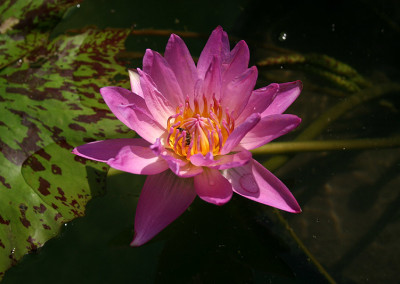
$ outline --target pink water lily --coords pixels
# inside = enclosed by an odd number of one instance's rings
[[[296,128],[302,119],[292,114],[282,114],[300,94],[302,87],[301,81],[269,85],[254,91],[258,73],[255,66],[249,68],[249,49],[245,42],[241,40],[231,51],[227,34],[218,26],[212,33],[200,56],[196,66],[185,44],[179,36],[172,34],[167,44],[164,57],[152,50],[147,50],[143,60],[143,69],[129,70],[132,91],[117,87],[105,87],[100,90],[105,102],[117,118],[143,138],[103,140],[90,143],[75,148],[72,153],[86,158],[106,163],[113,168],[135,174],[148,175],[139,198],[135,219],[135,235],[131,245],[139,246],[147,242],[183,213],[189,206],[197,195],[207,202],[221,206],[231,199],[233,192],[252,200],[290,212],[299,213],[301,209],[293,196],[283,183],[253,158],[250,151]]]

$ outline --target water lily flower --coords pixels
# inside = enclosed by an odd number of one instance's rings
[[[105,102],[116,117],[128,127],[136,132],[142,138],[104,140],[85,144],[74,149],[73,153],[82,157],[106,163],[111,167],[129,173],[147,175],[138,203],[135,218],[135,235],[131,245],[139,246],[147,242],[182,214],[197,196],[207,202],[217,205],[223,205],[231,199],[233,192],[252,200],[290,212],[298,213],[302,210],[288,188],[275,176],[252,158],[251,150],[265,144],[297,127],[301,119],[294,115],[283,113],[301,93],[302,85],[300,81],[278,84],[274,83],[262,88],[254,90],[258,74],[256,66],[249,67],[249,50],[245,41],[240,41],[231,51],[227,34],[221,27],[217,27],[212,33],[203,50],[196,66],[183,40],[175,34],[170,35],[164,55],[148,49],[143,58],[143,69],[129,70],[131,90],[113,86],[101,88],[100,92]]]

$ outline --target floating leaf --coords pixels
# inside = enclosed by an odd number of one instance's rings
[[[66,9],[83,1],[81,0],[32,0],[28,1],[24,0],[5,0],[1,2],[0,9],[0,22],[4,28],[1,33],[3,33],[7,30],[13,28],[13,32],[18,32],[22,30],[27,31],[31,31],[35,28],[51,28],[56,24],[63,15]]]
[[[58,233],[61,224],[83,214],[85,205],[94,195],[100,194],[105,172],[104,165],[84,161],[69,153],[74,146],[105,137],[125,137],[133,135],[109,111],[98,92],[100,87],[112,84],[113,79],[125,73],[125,67],[115,60],[115,55],[124,48],[124,42],[130,30],[109,30],[101,31],[89,30],[84,33],[72,36],[62,35],[49,42],[45,38],[32,50],[26,49],[27,54],[19,62],[7,63],[7,67],[0,71],[0,146],[1,150],[0,161],[2,165],[0,172],[0,276],[11,265],[15,264],[24,254],[36,249]]]

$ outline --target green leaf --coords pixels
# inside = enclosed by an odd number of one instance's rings
[[[57,234],[62,223],[83,215],[86,203],[94,196],[101,193],[106,171],[104,164],[85,161],[71,154],[73,147],[95,140],[117,137],[130,137],[134,134],[122,124],[108,109],[98,92],[101,87],[115,84],[128,86],[128,82],[125,67],[115,59],[116,54],[124,49],[124,41],[131,31],[127,30],[107,30],[103,31],[89,30],[84,33],[72,36],[62,35],[49,42],[45,34],[41,35],[42,41],[33,49],[24,50],[29,53],[19,62],[8,63],[0,72],[0,145],[1,150],[0,159],[0,209],[0,276],[11,265],[15,264],[23,255],[38,248]],[[127,79],[123,82],[115,82],[114,78],[123,77]]]
[[[35,28],[50,28],[54,26],[64,14],[65,10],[70,7],[82,2],[82,0],[28,0],[30,1],[22,0],[3,0],[0,6],[0,19],[1,27],[0,32],[3,33],[13,28],[12,33],[18,32],[22,30],[27,31],[31,31]]]

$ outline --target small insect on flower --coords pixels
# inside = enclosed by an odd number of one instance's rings
[[[113,168],[135,174],[147,175],[138,203],[135,219],[135,235],[131,245],[140,246],[151,239],[185,211],[197,196],[207,202],[217,205],[223,205],[231,199],[233,192],[257,202],[295,213],[301,212],[300,206],[286,186],[252,157],[251,150],[261,146],[297,127],[302,119],[294,115],[282,113],[296,100],[303,86],[300,81],[278,84],[274,83],[262,88],[254,90],[258,74],[256,66],[249,67],[249,48],[245,42],[240,40],[231,51],[227,34],[221,27],[217,27],[212,33],[203,50],[196,66],[186,45],[179,36],[171,34],[164,55],[148,49],[143,57],[143,69],[129,70],[131,90],[115,87],[105,87],[99,90],[104,100],[114,114],[119,120],[138,134],[141,138],[98,141],[79,146],[73,150],[74,154],[90,159],[106,163]]]
[[[186,132],[185,139],[186,146],[189,146],[191,142],[191,137],[190,133],[183,128],[179,127],[177,129],[181,132],[185,131]]]

